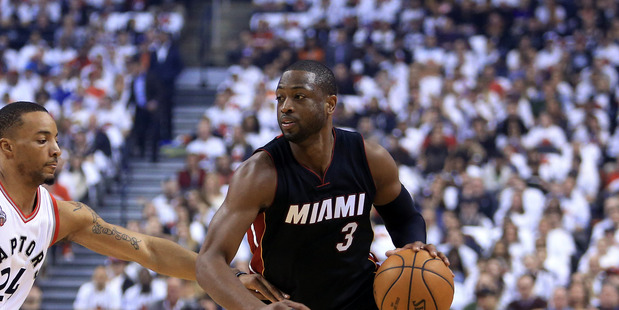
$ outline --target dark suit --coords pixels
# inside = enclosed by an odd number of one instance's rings
[[[149,71],[158,78],[161,84],[161,96],[162,100],[160,101],[161,121],[161,138],[165,140],[171,140],[173,136],[172,111],[174,103],[173,101],[175,90],[175,83],[176,79],[183,69],[183,65],[179,49],[173,42],[167,50],[167,54],[163,59],[159,59],[157,50],[152,51]]]
[[[130,143],[128,143],[128,151],[132,152],[131,146],[137,146],[140,157],[144,157],[146,152],[146,148],[147,140],[150,144],[151,152],[151,161],[157,161],[158,157],[160,134],[160,111],[159,104],[155,105],[153,103],[162,101],[162,94],[160,82],[153,74],[147,74],[143,73],[135,76],[131,84],[130,95],[128,106],[135,108],[134,124],[130,136]]]

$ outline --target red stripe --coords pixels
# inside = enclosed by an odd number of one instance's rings
[[[50,246],[56,243],[58,235],[59,229],[59,214],[57,202],[55,198],[50,193],[51,201],[52,199],[53,208],[55,223],[54,232],[52,240],[50,244]]]
[[[0,182],[0,189],[5,197],[17,212],[24,223],[26,223],[34,219],[40,208],[40,192],[38,188],[37,189],[37,203],[34,209],[30,214],[31,215],[26,216],[9,195],[4,187]]]
[[[262,254],[262,242],[266,226],[264,212],[260,212],[254,221],[253,226],[253,231],[250,229],[248,232],[248,239],[251,251],[253,255],[250,264],[252,270],[264,276],[264,262]],[[254,240],[258,240],[258,246],[254,245]]]

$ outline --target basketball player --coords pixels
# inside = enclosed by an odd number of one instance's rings
[[[25,102],[14,102],[0,109],[0,309],[19,309],[26,298],[46,257],[47,249],[59,240],[73,241],[101,254],[127,260],[135,261],[159,273],[185,279],[195,280],[196,253],[185,249],[174,242],[137,233],[105,222],[90,207],[78,202],[56,201],[41,184],[53,184],[54,174],[61,152],[56,140],[58,133],[55,122],[45,108],[35,103]],[[260,290],[264,287],[261,283],[259,287],[248,285],[251,289]],[[262,295],[270,295],[263,291]]]
[[[268,282],[290,295],[290,299],[314,309],[376,309],[372,291],[373,280],[376,264],[369,256],[373,233],[370,221],[371,206],[375,205],[397,247],[428,251],[434,257],[439,257],[448,265],[448,259],[432,245],[426,245],[425,221],[414,206],[411,196],[399,181],[397,166],[388,152],[377,144],[363,140],[360,134],[333,128],[332,118],[337,102],[335,81],[332,71],[316,61],[300,61],[288,67],[281,77],[276,92],[279,127],[283,134],[260,149],[237,169],[233,177],[225,200],[213,219],[198,258],[197,273],[198,282],[212,298],[225,308],[236,309],[259,309],[265,305],[254,297],[229,273],[223,272],[234,256],[246,230],[253,255],[250,266],[252,272],[262,275]]]

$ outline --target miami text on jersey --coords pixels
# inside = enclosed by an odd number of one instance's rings
[[[357,216],[362,215],[364,210],[365,193],[360,193],[346,196],[330,197],[317,202],[290,205],[285,221],[286,223],[303,225],[304,224],[314,224],[326,220]]]

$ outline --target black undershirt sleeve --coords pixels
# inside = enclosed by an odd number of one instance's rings
[[[393,242],[396,247],[401,247],[409,243],[420,241],[426,244],[426,226],[425,221],[412,198],[410,194],[402,184],[400,194],[391,202],[381,206],[375,205],[376,209],[383,220],[386,228],[390,235]]]

